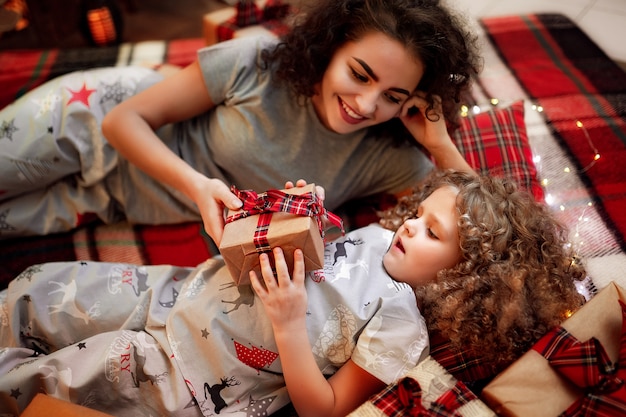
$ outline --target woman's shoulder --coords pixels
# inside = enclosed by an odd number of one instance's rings
[[[246,51],[250,51],[255,55],[266,49],[270,49],[276,46],[278,39],[268,35],[263,35],[259,36],[250,36],[230,39],[219,43],[201,48],[198,52],[199,55],[206,54],[227,52],[239,54]]]

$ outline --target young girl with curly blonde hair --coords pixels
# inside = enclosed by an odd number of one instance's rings
[[[407,372],[429,354],[429,342],[434,332],[449,340],[453,350],[470,350],[477,360],[498,370],[525,352],[541,336],[583,303],[573,281],[584,274],[567,249],[565,235],[546,208],[507,181],[447,170],[431,177],[424,186],[384,215],[383,224],[394,232],[376,224],[357,229],[325,245],[323,269],[305,273],[303,251],[295,249],[293,270],[287,266],[281,247],[273,249],[273,265],[268,254],[260,254],[261,274],[250,273],[251,285],[236,286],[221,258],[208,260],[195,269],[166,266],[142,266],[91,262],[39,264],[19,275],[0,296],[0,348],[0,412],[18,414],[36,392],[43,392],[114,414],[151,413],[161,415],[194,416],[236,412],[274,413],[291,402],[299,416],[343,416]],[[51,380],[63,382],[53,387]]]
[[[585,278],[585,269],[570,250],[567,239],[568,232],[555,218],[546,205],[536,202],[530,194],[521,190],[510,180],[483,176],[477,177],[466,173],[437,171],[413,194],[403,198],[398,205],[382,214],[381,225],[394,230],[408,219],[420,216],[420,203],[440,187],[452,187],[458,190],[455,209],[459,212],[458,232],[462,260],[452,268],[441,270],[433,281],[415,289],[421,312],[425,316],[430,335],[440,344],[463,356],[465,362],[481,362],[470,378],[460,370],[456,376],[468,383],[493,376],[525,352],[545,333],[563,320],[581,305],[583,298],[575,288],[574,281]],[[435,355],[446,354],[435,348]]]

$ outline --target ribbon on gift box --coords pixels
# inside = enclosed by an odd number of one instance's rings
[[[303,216],[316,218],[321,237],[325,236],[323,217],[327,218],[330,223],[338,227],[344,233],[343,223],[340,217],[326,210],[318,196],[314,191],[301,194],[292,194],[276,189],[272,189],[260,194],[250,190],[240,190],[232,185],[231,190],[243,203],[242,209],[226,217],[226,224],[244,217],[260,214],[254,236],[254,243],[258,253],[269,251],[270,247],[267,237],[272,213],[277,212],[283,212]]]
[[[583,390],[585,394],[573,403],[561,416],[565,417],[576,416],[613,416],[626,414],[626,305],[619,299],[622,313],[622,331],[620,341],[619,358],[617,363],[613,364],[604,348],[597,338],[591,338],[585,342],[581,342],[562,327],[557,327],[543,337],[532,348],[546,358],[553,369],[561,375]]]
[[[425,406],[423,400],[422,389],[418,381],[410,377],[404,377],[396,384],[379,394],[373,401],[374,405],[383,411],[386,415],[393,416],[428,417],[458,417],[462,415],[458,411],[461,406],[479,399],[466,385],[459,381],[442,395],[434,401]]]
[[[225,40],[232,39],[236,31],[244,27],[261,24],[278,36],[280,36],[288,31],[289,27],[281,21],[290,13],[291,6],[280,0],[267,0],[263,8],[258,7],[254,0],[239,0],[235,6],[236,10],[235,16],[220,24],[217,29],[217,37],[220,42]]]

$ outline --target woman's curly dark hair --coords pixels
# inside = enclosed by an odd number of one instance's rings
[[[288,84],[293,92],[300,97],[310,97],[314,95],[314,86],[320,82],[336,50],[346,42],[358,40],[371,31],[381,32],[405,45],[410,52],[425,64],[425,72],[417,88],[426,93],[429,104],[427,115],[431,120],[437,116],[433,114],[434,94],[443,99],[443,115],[453,128],[458,126],[459,100],[469,87],[472,76],[478,72],[480,60],[477,51],[476,36],[467,29],[464,21],[439,4],[439,0],[317,0],[311,3],[312,8],[296,16],[292,30],[285,34],[274,49],[263,51],[262,56],[264,64],[276,68],[275,80]],[[404,140],[410,135],[399,120],[395,118],[377,127],[383,132]]]
[[[554,217],[546,206],[535,201],[531,194],[521,190],[511,180],[450,171],[435,171],[417,192],[400,200],[397,206],[384,212],[380,224],[394,230],[406,219],[415,216],[419,203],[439,187],[449,185],[458,189],[457,208],[460,215],[458,223],[462,256],[461,262],[451,269],[440,271],[435,281],[416,290],[417,300],[424,315],[430,332],[437,332],[450,341],[453,348],[470,352],[498,372],[524,353],[544,334],[581,306],[584,300],[575,287],[574,280],[582,280],[585,276],[584,268],[569,249],[566,230]]]

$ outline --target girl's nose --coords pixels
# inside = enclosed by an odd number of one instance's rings
[[[417,218],[406,219],[403,226],[405,227],[408,236],[412,236],[416,234],[419,229],[420,220]]]

